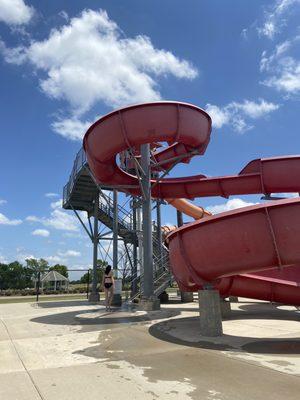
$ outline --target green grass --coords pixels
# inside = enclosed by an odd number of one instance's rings
[[[57,301],[76,300],[85,300],[86,298],[86,293],[82,293],[80,294],[74,294],[56,295],[50,296],[52,295],[40,295],[39,298],[39,302]],[[14,297],[4,296],[0,296],[0,306],[1,304],[24,303],[32,303],[36,302],[36,296],[18,296]],[[176,287],[174,288],[167,288],[167,293],[173,293],[177,291],[179,289]],[[122,298],[125,299],[126,295],[126,291],[122,291]],[[128,296],[129,295],[129,291],[127,291]],[[102,299],[103,298],[103,294],[101,291],[102,295]]]

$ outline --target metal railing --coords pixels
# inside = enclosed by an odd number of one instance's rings
[[[77,176],[79,172],[87,163],[86,155],[83,148],[81,148],[76,155],[71,173],[69,177],[68,183],[64,186],[63,191],[63,204],[65,204],[68,200],[72,191]]]
[[[127,210],[123,207],[120,205],[118,205],[118,224],[123,227],[127,229],[128,231],[133,232],[133,225],[132,216],[129,210]],[[105,202],[100,201],[99,204],[99,209],[109,216],[110,219],[113,219],[113,201],[110,197],[106,196],[105,201]]]
[[[154,270],[153,274],[154,278],[154,294],[157,296],[161,294],[173,281],[173,277],[170,270],[169,255],[169,251],[167,247],[163,244],[161,246],[162,251],[160,256],[159,253],[158,242],[155,230],[152,234],[153,242],[153,256]],[[137,285],[141,286],[144,276],[144,274],[139,274],[141,275],[133,277],[130,283],[137,282]],[[141,288],[139,288],[136,293],[133,294],[129,300],[132,301],[139,297],[141,294]]]

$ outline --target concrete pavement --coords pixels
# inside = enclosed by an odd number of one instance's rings
[[[106,314],[102,305],[90,305],[85,301],[71,301],[42,303],[38,307],[34,304],[0,304],[0,399],[9,400],[72,400],[101,398],[106,399],[157,399],[258,400],[267,398],[292,400],[298,398],[300,385],[300,314],[294,307],[281,306],[277,307],[267,303],[247,301],[233,304],[232,318],[223,322],[224,335],[218,339],[201,337],[199,331],[198,306],[197,302],[184,304],[173,298],[170,303],[162,306],[162,310],[148,313],[126,308]]]

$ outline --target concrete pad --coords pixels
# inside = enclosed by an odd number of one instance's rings
[[[74,325],[74,318],[79,311],[86,312],[94,310],[103,309],[103,306],[99,306],[89,305],[88,302],[80,302],[82,303],[75,302],[76,306],[72,306],[73,302],[69,301],[70,302],[62,302],[61,307],[58,302],[41,303],[39,307],[35,304],[24,304],[20,303],[4,305],[0,304],[0,314],[5,321],[5,323],[13,339],[20,339],[37,337],[58,336],[80,330],[80,326]],[[37,318],[43,318],[44,322],[51,318],[51,323],[34,323]],[[65,303],[69,303],[67,307]],[[4,308],[8,306],[8,310]]]
[[[37,390],[33,384],[30,378],[26,372],[17,372],[19,373],[0,374],[0,399],[7,400],[42,400]]]
[[[143,399],[148,400],[159,399],[176,400],[179,398],[182,400],[190,400],[191,398],[189,394],[193,392],[195,388],[189,381],[182,379],[182,382],[161,380],[149,380],[144,374],[144,368],[135,366],[125,361],[103,363],[65,368],[59,371],[56,369],[34,371],[33,375],[43,393],[47,394],[46,400],[77,400],[97,398],[108,400],[125,399]]]
[[[22,363],[19,358],[14,346],[10,341],[3,341],[1,342],[0,343],[0,353],[1,357],[0,368],[0,374],[20,371],[24,371],[24,368]],[[1,397],[0,395],[0,399],[2,399]]]
[[[240,299],[240,303],[232,305],[232,319],[224,322],[224,335],[219,338],[204,338],[199,331],[199,311],[196,303],[182,304],[179,298],[171,297],[170,302],[159,311],[146,312],[126,307],[106,314],[102,305],[91,305],[87,303],[58,302],[54,304],[47,303],[38,308],[25,304],[14,304],[0,305],[0,313],[10,333],[7,338],[2,330],[3,339],[0,343],[0,400],[39,400],[37,389],[45,400],[77,400],[97,398],[113,400],[119,397],[123,399],[152,399],[255,400],[264,400],[272,396],[272,400],[294,400],[299,396],[300,352],[299,312],[293,307],[277,306],[262,302],[251,302]],[[23,362],[27,370],[22,372]]]
[[[0,342],[2,341],[9,340],[9,336],[6,329],[5,325],[2,323],[1,318],[0,316]]]
[[[91,333],[71,334],[67,334],[62,336],[46,337],[18,340],[14,341],[16,347],[24,363],[29,370],[52,368],[60,368],[66,366],[72,366],[99,361],[99,359],[88,357],[81,355],[81,351],[84,347],[98,342],[99,332],[89,332]]]

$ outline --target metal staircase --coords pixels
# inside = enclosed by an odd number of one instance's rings
[[[98,192],[98,188],[92,177],[83,148],[77,153],[69,179],[68,183],[64,186],[63,193],[63,208],[76,211],[86,211],[90,217],[94,212],[94,200]],[[169,266],[169,249],[163,244],[159,244],[157,232],[155,226],[152,234],[153,244],[154,280],[154,294],[158,296],[172,283],[173,279]],[[134,231],[133,226],[132,216],[130,212],[120,205],[118,205],[118,235],[124,239],[125,243],[133,244],[138,243],[137,238],[137,232]],[[105,196],[105,200],[100,197],[98,215],[98,220],[111,230],[113,229],[113,201],[109,196]],[[137,279],[139,287],[144,275],[141,275],[132,279]],[[132,296],[131,300],[140,296],[140,290]],[[111,188],[101,187],[102,190],[111,190]]]
[[[133,224],[132,217],[129,211],[120,205],[118,205],[118,235],[124,239],[126,243],[135,243],[137,237],[136,233],[133,229]],[[113,229],[113,202],[111,198],[107,197],[103,202],[101,201],[99,202],[98,219],[111,230]]]

